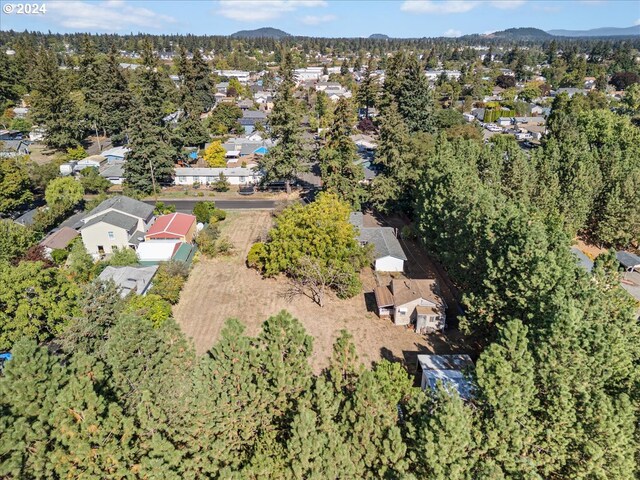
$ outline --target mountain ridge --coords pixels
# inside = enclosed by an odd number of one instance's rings
[[[242,30],[234,33],[229,36],[235,38],[272,38],[279,39],[288,37],[292,36],[290,34],[282,30],[276,28],[270,27],[262,27],[257,29],[249,30]]]

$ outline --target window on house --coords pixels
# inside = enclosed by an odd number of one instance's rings
[[[182,176],[181,176],[179,177],[178,178],[179,182],[184,182],[186,181],[186,177]]]
[[[399,308],[398,310],[399,314],[404,315],[408,314],[407,313],[407,309],[405,308]]]
[[[115,236],[113,231],[109,231],[108,234],[108,238],[110,239],[114,239],[115,237]]]

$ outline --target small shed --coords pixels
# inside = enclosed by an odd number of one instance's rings
[[[615,253],[617,259],[627,272],[631,272],[636,271],[640,273],[640,256],[630,252],[626,251],[619,251]]]
[[[430,354],[417,355],[417,368],[422,372],[421,385],[422,390],[430,389],[435,390],[440,382],[447,391],[451,393],[455,390],[462,399],[470,399],[473,395],[474,388],[468,372],[475,367],[470,356],[466,354],[446,354],[442,355]]]
[[[374,294],[378,310],[379,317],[389,317],[393,314],[394,308],[394,299],[392,294],[390,290],[387,286],[377,286],[374,290]]]

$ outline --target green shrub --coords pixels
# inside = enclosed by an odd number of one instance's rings
[[[211,201],[205,201],[203,202],[199,202],[194,206],[193,213],[196,216],[197,222],[205,224],[209,222],[215,210],[215,203]]]
[[[253,244],[248,253],[247,258],[247,266],[251,268],[255,268],[261,271],[264,267],[264,259],[266,254],[265,245],[261,242]]]
[[[55,249],[50,254],[52,259],[54,263],[58,265],[62,265],[66,260],[68,257],[69,253],[67,250],[63,249]]]

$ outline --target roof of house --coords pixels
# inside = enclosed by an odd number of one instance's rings
[[[351,212],[350,215],[349,220],[351,224],[358,228],[362,228],[364,225],[364,214],[361,212]]]
[[[110,165],[100,172],[100,176],[107,178],[124,178],[124,165],[121,163],[115,163]]]
[[[24,226],[28,226],[32,225],[35,221],[35,216],[38,211],[38,208],[34,208],[26,212],[14,220],[16,224],[17,223]]]
[[[181,243],[179,242],[143,242],[138,245],[137,252],[140,261],[145,262],[157,262],[170,260],[180,247]]]
[[[571,250],[573,254],[577,257],[577,261],[585,270],[589,272],[593,269],[594,263],[590,258],[586,256],[583,252],[576,247],[572,247]]]
[[[396,306],[400,306],[421,298],[437,305],[444,303],[437,290],[437,284],[435,279],[393,279],[391,282],[391,288]]]
[[[85,222],[81,229],[82,230],[99,223],[106,223],[113,226],[121,228],[129,232],[133,231],[138,224],[138,220],[132,216],[121,213],[117,211],[110,211],[97,216]]]
[[[120,147],[115,147],[104,151],[100,153],[101,156],[106,157],[110,156],[117,157],[124,157],[130,150],[129,148],[122,146],[118,146]]]
[[[152,216],[154,207],[143,202],[124,196],[119,195],[107,199],[101,203],[89,213],[88,213],[86,217],[90,217],[106,210],[113,209],[138,218],[147,219]]]
[[[630,252],[624,251],[616,251],[616,257],[621,264],[626,268],[636,267],[640,266],[640,256],[634,254]]]
[[[44,239],[40,243],[41,246],[55,250],[56,249],[63,249],[67,247],[71,241],[79,235],[77,231],[69,227],[63,227],[49,235]]]
[[[227,177],[239,177],[261,175],[261,173],[248,168],[194,168],[180,167],[175,169],[175,175],[179,177],[182,176],[205,176],[218,177],[222,173]]]
[[[146,233],[146,238],[180,238],[186,236],[196,222],[196,217],[193,215],[181,213],[174,213],[165,215],[158,216],[155,222]]]
[[[132,292],[139,294],[144,293],[148,287],[159,266],[134,267],[130,266],[117,267],[107,266],[101,273],[98,278],[103,281],[113,280],[120,289],[120,295],[124,298]]]
[[[374,246],[376,258],[380,258],[389,256],[403,260],[408,260],[399,242],[394,233],[394,229],[390,227],[384,227],[362,228],[361,226],[359,240],[362,242],[373,244]]]
[[[374,294],[376,301],[377,307],[386,307],[394,305],[394,301],[393,296],[390,290],[387,286],[378,286],[374,288]]]
[[[463,370],[473,367],[473,362],[469,356],[465,354],[433,355],[424,354],[418,356],[418,363],[422,370],[423,376],[431,389],[435,389],[438,382],[441,382],[446,389],[455,389],[461,398],[468,399],[473,395],[474,388],[472,383]]]

